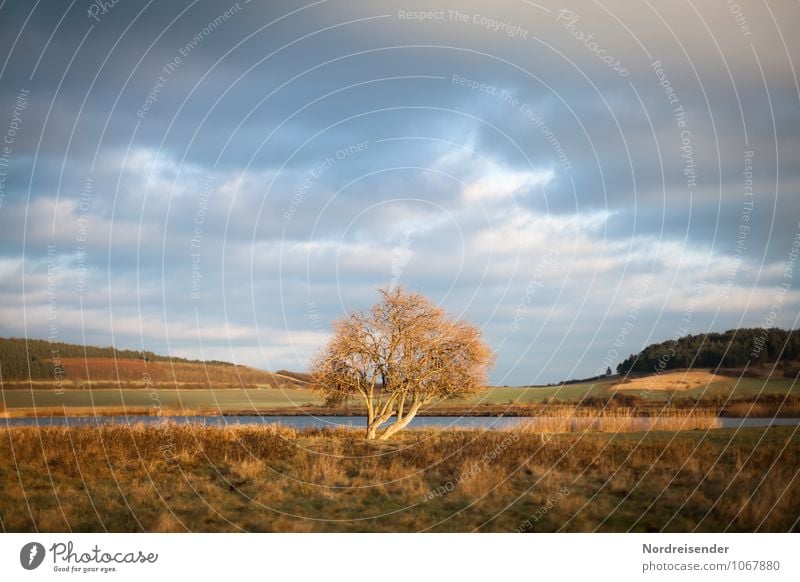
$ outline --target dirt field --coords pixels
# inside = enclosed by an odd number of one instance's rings
[[[137,386],[150,389],[148,382],[186,388],[219,387],[251,387],[260,386],[272,388],[304,388],[309,384],[298,375],[286,375],[273,373],[244,366],[224,365],[213,363],[147,361],[130,358],[64,358],[59,359],[57,363],[63,375],[62,382],[57,387],[52,380],[34,382],[38,385],[71,389],[85,389],[89,380],[96,389],[99,383],[111,383],[128,386]],[[29,387],[26,381],[4,383],[5,388]]]
[[[611,390],[663,391],[682,391],[705,387],[714,382],[723,381],[722,377],[707,371],[679,371],[647,376],[643,378],[631,379],[623,383],[615,384]]]

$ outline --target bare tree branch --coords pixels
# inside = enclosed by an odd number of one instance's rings
[[[312,361],[312,372],[327,404],[340,404],[359,397],[364,400],[367,411],[367,438],[388,438],[408,425],[422,407],[435,399],[455,398],[474,392],[485,384],[487,373],[493,362],[492,352],[483,342],[478,328],[466,322],[453,320],[439,307],[420,294],[410,293],[399,287],[392,290],[380,289],[381,300],[367,313],[354,313],[334,323],[333,336],[328,344]],[[380,432],[381,426],[394,416],[396,420]]]

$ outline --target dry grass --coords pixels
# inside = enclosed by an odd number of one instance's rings
[[[742,403],[731,403],[725,407],[725,412],[726,416],[743,418],[750,417],[772,417],[795,418],[800,417],[800,404],[794,403],[783,405],[755,403],[746,402]]]
[[[99,428],[0,428],[0,523],[5,531],[535,531],[783,531],[796,529],[800,511],[800,489],[796,486],[800,456],[800,435],[792,428],[639,433],[571,433],[547,435],[528,431],[408,431],[391,442],[365,442],[359,430],[298,430],[276,426],[219,428],[166,424],[159,426],[103,426]]]
[[[625,409],[603,410],[574,407],[551,407],[549,410],[545,409],[541,415],[528,421],[523,425],[522,430],[539,433],[594,432],[625,432],[703,430],[715,429],[721,426],[716,414],[709,410],[699,410],[663,409],[650,416],[643,417],[634,410]]]
[[[634,390],[642,392],[655,391],[681,391],[704,387],[714,382],[721,381],[722,377],[706,371],[681,371],[650,375],[640,378],[634,378],[613,386],[611,390]]]

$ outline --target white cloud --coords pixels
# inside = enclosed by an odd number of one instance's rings
[[[554,179],[555,175],[551,169],[524,172],[500,170],[486,174],[467,184],[464,189],[464,196],[469,201],[486,201],[503,200],[526,195],[532,189],[538,187],[545,187]]]

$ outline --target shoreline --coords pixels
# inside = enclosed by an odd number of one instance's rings
[[[631,408],[606,408],[591,406],[579,406],[566,404],[536,407],[524,406],[492,406],[433,408],[418,412],[417,418],[467,418],[480,417],[503,418],[532,418],[556,416],[570,410],[579,413],[575,416],[584,416],[594,414],[627,414],[631,416],[646,417],[658,416],[661,412],[697,412],[712,413],[720,418],[800,418],[800,411],[795,407],[785,407],[757,405],[749,409],[738,404],[730,410],[713,406],[681,407],[665,407],[661,405]],[[366,417],[366,411],[349,408],[299,407],[263,408],[255,410],[240,409],[224,410],[205,408],[186,408],[182,409],[145,407],[98,407],[93,408],[81,407],[70,407],[56,408],[50,407],[6,409],[0,413],[0,419],[31,418],[52,418],[75,417],[79,418],[136,416],[147,417],[220,417],[318,417],[322,418],[337,417]]]

